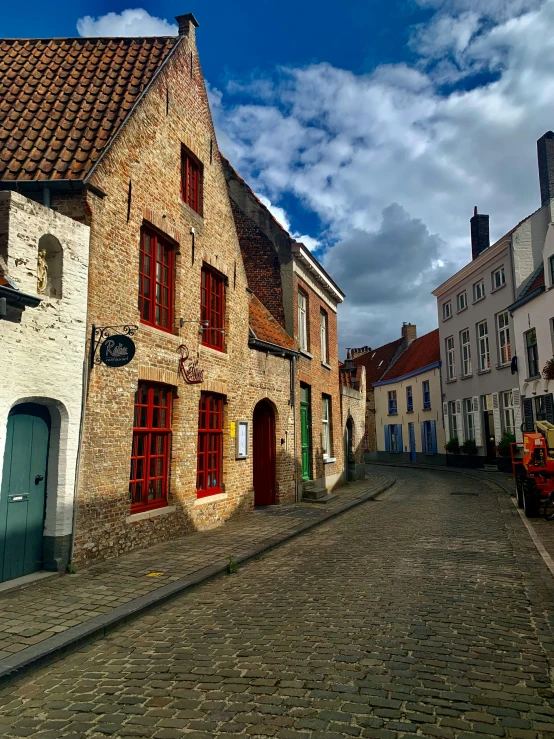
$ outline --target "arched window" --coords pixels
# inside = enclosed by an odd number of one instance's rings
[[[59,299],[62,298],[63,249],[57,238],[50,234],[46,234],[41,237],[38,244],[37,267],[37,292],[46,296]]]

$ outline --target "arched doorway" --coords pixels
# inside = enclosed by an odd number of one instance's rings
[[[50,430],[50,414],[46,407],[33,403],[22,403],[13,408],[8,417],[2,479],[0,490],[0,583],[41,570],[43,562],[43,535],[45,508],[46,477]]]
[[[355,468],[353,452],[353,422],[351,417],[349,417],[346,424],[345,435],[345,465],[347,482],[353,480],[355,477]]]
[[[266,400],[262,400],[255,407],[253,417],[253,468],[254,502],[255,506],[264,506],[276,504],[276,455],[275,416],[274,411],[270,403]]]

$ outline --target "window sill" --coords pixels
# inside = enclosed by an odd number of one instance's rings
[[[430,404],[429,406],[425,406],[423,407],[423,411],[425,411],[432,410],[432,406]]]
[[[482,297],[477,299],[472,302],[472,305],[474,305],[482,301],[486,298],[486,295]]]
[[[409,409],[405,412],[408,414],[413,414],[414,412],[414,410],[413,409]]]
[[[331,365],[323,361],[322,360],[321,364],[323,367],[329,370],[333,369],[332,368]]]
[[[443,317],[443,322],[445,322],[451,319],[452,319],[453,315],[451,313],[451,315],[447,317]]]
[[[386,415],[391,416],[398,416],[398,412],[390,412]]]
[[[488,369],[478,370],[476,374],[478,375],[482,375],[487,374],[491,372],[491,368],[486,368]]]
[[[495,367],[495,369],[499,370],[509,368],[511,367],[511,362],[507,362],[509,363],[500,364],[496,364]]]
[[[313,359],[313,355],[307,351],[305,350],[299,349],[299,353],[303,356],[311,360]]]
[[[227,360],[229,356],[227,352],[202,344],[199,344],[199,350],[200,354],[204,354],[208,356],[212,356],[221,358]]]
[[[176,506],[166,506],[168,505],[160,507],[131,514],[125,519],[125,523],[131,523],[153,518],[162,515],[167,515],[176,512]]]
[[[202,506],[202,505],[227,499],[228,495],[227,493],[218,493],[211,495],[204,495],[201,497],[196,499],[193,506]]]
[[[142,329],[150,330],[156,333],[167,338],[171,337],[177,340],[180,338],[173,330],[165,329],[146,322],[140,321],[139,324]]]
[[[445,384],[452,384],[456,382],[457,380],[457,378],[455,377],[448,379],[445,380]]]
[[[333,463],[337,461],[336,458],[330,457],[328,457],[323,459],[323,463],[325,464],[329,464]]]
[[[204,224],[204,219],[203,215],[201,215],[185,202],[184,200],[180,199],[180,202],[184,209],[196,219],[197,219],[199,224],[203,226]]]
[[[457,314],[463,313],[464,311],[468,309],[468,308],[467,304],[465,307],[458,310],[457,309]]]
[[[498,287],[491,289],[491,294],[495,293],[506,287],[507,283],[504,283],[504,284]]]
[[[524,382],[528,383],[533,382],[534,382],[541,379],[541,375],[537,375],[525,379]]]
[[[465,380],[469,379],[473,377],[473,373],[469,373],[469,374],[460,376],[460,380]]]

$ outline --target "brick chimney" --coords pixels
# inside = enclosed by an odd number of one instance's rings
[[[537,150],[541,199],[541,207],[550,202],[554,197],[554,132],[548,130],[537,142]]]
[[[475,205],[473,217],[470,219],[471,235],[472,257],[473,261],[485,250],[490,247],[489,222],[489,215],[479,214],[476,206]]]
[[[362,347],[350,349],[351,357],[354,359],[364,354],[371,352],[371,347],[367,346]]]
[[[417,329],[416,325],[409,323],[404,322],[402,326],[402,337],[405,345],[408,346],[411,342],[417,338]]]
[[[174,17],[178,24],[178,35],[181,36],[190,35],[194,37],[194,29],[200,26],[195,17],[192,13],[188,13]]]

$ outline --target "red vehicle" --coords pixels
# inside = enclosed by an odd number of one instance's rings
[[[547,421],[536,421],[535,426],[535,433],[524,432],[522,444],[511,444],[512,467],[516,485],[517,502],[519,507],[524,509],[526,517],[537,517],[540,513],[541,507],[554,491],[554,424]]]

